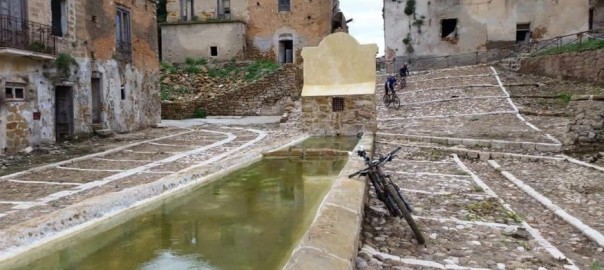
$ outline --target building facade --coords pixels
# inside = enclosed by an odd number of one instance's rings
[[[504,47],[531,40],[541,40],[588,30],[589,24],[590,5],[589,0],[499,0],[495,1],[475,0],[435,0],[427,1],[405,0],[384,0],[385,42],[385,51],[386,61],[391,61],[397,58],[408,58],[433,56],[456,55],[486,50],[492,48]]]
[[[0,152],[13,153],[27,147],[79,137],[89,136],[96,128],[119,132],[126,132],[154,125],[160,121],[159,67],[155,0],[78,1],[72,0],[0,0],[0,88],[4,89],[0,94]]]
[[[326,36],[339,29],[347,32],[345,19],[339,8],[339,0],[317,1],[313,2],[305,0],[218,0],[214,1],[196,0],[167,0],[167,7],[168,15],[166,24],[162,24],[162,60],[168,62],[182,62],[186,57],[218,59],[243,58],[269,58],[281,63],[295,63],[301,61],[300,54],[301,49],[306,46],[316,46]]]

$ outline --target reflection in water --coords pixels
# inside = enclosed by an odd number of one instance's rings
[[[311,222],[320,203],[346,160],[282,160],[272,159],[263,161],[234,173],[217,182],[201,188],[189,195],[173,200],[99,235],[92,235],[68,248],[49,255],[22,269],[76,269],[80,270],[117,269],[275,269],[285,262],[291,250]]]

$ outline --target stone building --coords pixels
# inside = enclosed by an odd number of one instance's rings
[[[588,27],[590,30],[595,29],[604,29],[604,0],[590,0],[590,3],[588,19]]]
[[[521,42],[546,39],[588,30],[590,22],[600,20],[591,20],[595,15],[595,9],[590,10],[590,0],[498,0],[494,1],[476,0],[434,0],[428,1],[406,0],[384,0],[385,42],[385,51],[386,61],[433,56],[456,55],[486,50],[492,48],[508,46]],[[592,7],[602,0],[592,0]]]
[[[0,86],[3,90],[0,94],[0,152],[12,153],[27,147],[90,135],[97,129],[125,132],[155,125],[160,119],[160,102],[158,81],[159,67],[157,44],[157,27],[155,15],[155,0],[120,0],[90,1],[68,0],[0,0]]]
[[[300,61],[299,53],[304,46],[316,46],[324,37],[341,28],[346,31],[346,21],[342,13],[339,9],[339,0],[310,1],[306,0],[218,0],[214,1],[196,0],[167,0],[167,22],[161,25],[162,35],[162,60],[168,62],[183,62],[186,57],[217,59],[229,59],[234,57],[251,59],[258,58],[274,59],[281,63],[295,63]]]

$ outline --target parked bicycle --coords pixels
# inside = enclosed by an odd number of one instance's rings
[[[363,158],[367,166],[368,167],[359,171],[349,175],[349,179],[357,175],[363,176],[367,176],[375,190],[378,199],[385,204],[390,214],[396,217],[403,217],[411,228],[419,244],[424,244],[425,240],[413,218],[411,215],[412,211],[412,207],[402,195],[399,188],[392,180],[390,176],[383,173],[380,166],[392,160],[395,156],[397,152],[401,150],[401,146],[396,148],[385,156],[381,156],[376,160],[371,160],[364,149],[357,151],[358,155]]]

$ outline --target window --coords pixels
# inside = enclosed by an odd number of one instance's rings
[[[290,11],[291,9],[291,0],[278,0],[278,10],[279,12],[286,11]]]
[[[588,30],[593,30],[594,28],[594,12],[595,8],[593,7],[589,9],[588,20]]]
[[[217,46],[211,46],[210,49],[210,55],[213,56],[218,56],[218,50]]]
[[[7,83],[5,87],[5,98],[6,100],[19,101],[24,100],[25,89],[25,85],[21,84],[11,84]]]
[[[122,57],[128,60],[131,58],[131,51],[132,53],[131,44],[131,26],[130,15],[128,10],[122,7],[117,7],[116,20],[116,51],[122,54]]]
[[[223,15],[224,19],[230,19],[231,15],[231,11],[230,0],[222,0],[223,2]]]
[[[344,99],[341,97],[333,97],[332,100],[332,111],[335,112],[339,112],[344,111]]]
[[[180,0],[181,12],[181,19],[184,21],[191,21],[193,18],[195,13],[194,10],[194,1],[192,0]]]
[[[126,95],[125,86],[121,86],[120,91],[121,89],[121,100],[125,100],[126,99]]]
[[[456,32],[458,20],[455,18],[451,19],[443,19],[441,22],[441,38],[453,38],[457,37],[457,32]]]
[[[525,23],[521,24],[517,24],[517,28],[516,43],[520,43],[529,42],[530,40],[530,23]]]
[[[51,0],[52,26],[52,35],[61,37],[65,35],[67,31],[67,9],[66,0]]]

